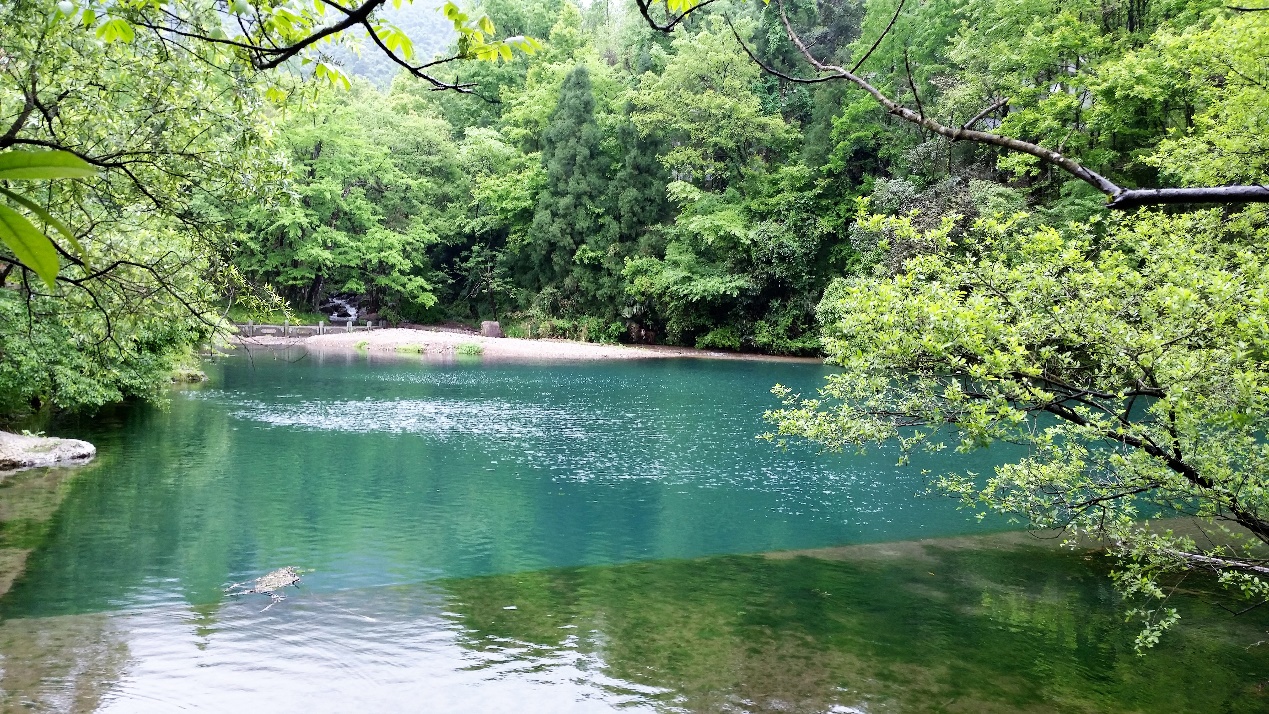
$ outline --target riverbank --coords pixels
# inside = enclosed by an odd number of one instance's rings
[[[79,440],[17,434],[0,431],[0,474],[21,469],[59,465],[71,465],[85,463],[93,459],[97,452],[92,444]]]
[[[371,352],[417,354],[434,356],[479,355],[487,359],[546,361],[573,361],[683,358],[821,363],[819,358],[789,357],[704,350],[676,346],[603,344],[554,339],[493,338],[447,330],[387,328],[372,331],[289,338],[270,336],[249,338],[237,335],[232,342],[249,347],[302,347],[314,350],[363,350]]]

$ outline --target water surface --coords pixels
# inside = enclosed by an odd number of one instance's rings
[[[938,541],[881,551],[863,544],[999,531],[1005,523],[975,521],[945,499],[921,498],[920,466],[896,470],[892,454],[825,456],[798,449],[782,452],[755,438],[776,381],[809,392],[828,370],[808,364],[684,360],[540,365],[394,360],[374,364],[360,355],[256,355],[215,364],[210,384],[174,393],[169,410],[136,407],[66,427],[100,445],[99,463],[77,472],[33,472],[0,486],[3,551],[25,554],[25,570],[0,601],[4,705],[55,711],[227,711],[266,706],[273,711],[1032,711],[1262,711],[1266,706],[1269,647],[1252,645],[1269,625],[1258,613],[1233,621],[1198,600],[1185,601],[1188,627],[1145,660],[1131,653],[1132,629],[1097,560],[1012,541]],[[225,598],[223,587],[286,564],[310,571],[286,601],[266,610],[267,597]],[[833,558],[775,559],[747,554],[850,544]],[[991,466],[982,453],[955,466],[980,472]]]

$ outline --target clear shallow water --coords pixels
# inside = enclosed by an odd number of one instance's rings
[[[3,705],[57,711],[239,711],[248,705],[278,711],[1015,711],[1260,711],[1268,709],[1269,647],[1251,647],[1269,621],[1223,618],[1200,602],[1188,603],[1191,627],[1144,661],[1131,654],[1132,633],[1097,561],[1014,544],[867,546],[839,551],[840,560],[725,555],[958,535],[986,529],[944,500],[912,497],[922,486],[917,468],[895,470],[887,455],[832,457],[776,450],[755,439],[773,382],[811,390],[827,370],[811,364],[688,361],[557,365],[371,363],[355,355],[285,361],[258,354],[224,361],[205,387],[175,393],[169,411],[139,408],[69,427],[100,445],[99,463],[72,475],[32,474],[0,488],[3,546],[30,550],[23,573],[0,601]],[[286,564],[312,570],[286,601],[262,613],[267,597],[225,598],[222,587]],[[981,457],[962,468],[989,469]]]

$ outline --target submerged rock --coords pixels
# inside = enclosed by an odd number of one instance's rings
[[[263,594],[269,595],[272,602],[264,610],[268,610],[272,605],[285,599],[285,595],[279,592],[284,588],[290,586],[298,587],[301,578],[298,569],[292,566],[288,566],[270,572],[263,576],[252,581],[232,584],[226,588],[226,593],[230,595]]]
[[[87,463],[95,457],[96,449],[92,444],[80,440],[18,434],[0,431],[0,472],[36,467]]]
[[[199,383],[207,380],[208,378],[205,372],[195,367],[188,367],[182,366],[173,370],[170,375],[170,380],[174,383],[178,384],[183,383]]]

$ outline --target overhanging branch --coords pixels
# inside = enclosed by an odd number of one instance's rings
[[[641,14],[650,27],[664,33],[669,33],[692,13],[716,1],[717,0],[706,0],[676,16],[670,17],[667,4],[667,20],[662,23],[657,22],[651,15],[651,7],[658,0],[635,0]]]
[[[807,47],[788,19],[783,0],[775,0],[788,37],[809,64],[823,76],[808,78],[797,77],[779,71],[761,62],[740,38],[733,26],[732,30],[747,55],[766,72],[786,80],[801,83],[817,83],[827,81],[846,81],[865,91],[890,114],[953,141],[965,141],[998,147],[1013,152],[1029,155],[1044,163],[1055,167],[1092,186],[1107,197],[1107,208],[1121,210],[1152,205],[1190,204],[1204,203],[1233,204],[1269,202],[1269,187],[1262,185],[1222,186],[1181,188],[1133,189],[1121,187],[1106,177],[1061,153],[1031,142],[973,128],[975,124],[1007,104],[1008,98],[993,103],[959,127],[947,126],[930,117],[922,110],[916,111],[892,99],[856,72],[863,61],[867,59],[893,27],[899,15],[898,9],[887,27],[852,70],[820,61]],[[647,0],[636,0],[643,9]]]

